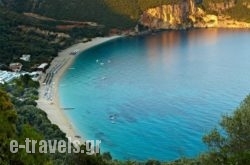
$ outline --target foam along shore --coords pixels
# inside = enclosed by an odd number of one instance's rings
[[[110,37],[101,37],[95,38],[88,42],[84,43],[79,43],[72,46],[60,52],[56,58],[52,61],[50,66],[47,70],[46,74],[43,74],[40,82],[41,86],[39,90],[39,100],[37,101],[38,107],[47,113],[48,117],[52,123],[58,125],[61,130],[66,134],[66,136],[72,140],[79,140],[84,141],[85,139],[79,135],[77,130],[67,117],[64,112],[65,108],[70,108],[68,107],[62,107],[60,103],[58,89],[60,79],[65,72],[71,65],[75,59],[76,55],[71,55],[77,53],[78,54],[90,48],[108,41],[121,37],[122,36],[112,36]]]

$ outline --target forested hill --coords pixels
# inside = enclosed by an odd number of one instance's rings
[[[9,8],[18,12],[32,12],[57,19],[69,20],[88,21],[97,22],[109,27],[128,28],[134,26],[143,10],[152,7],[158,6],[162,4],[168,4],[180,2],[182,0],[119,0],[70,0],[72,1],[64,0],[10,0],[1,0],[3,5]]]
[[[0,0],[0,66],[7,65],[11,62],[18,62],[18,58],[23,54],[32,54],[31,63],[24,63],[24,70],[29,70],[42,62],[50,62],[57,54],[58,50],[68,46],[78,39],[107,35],[112,28],[116,28],[125,30],[134,28],[138,22],[147,27],[159,29],[176,29],[198,27],[235,27],[237,28],[245,26],[246,28],[250,27],[250,0],[158,0],[68,0]],[[30,17],[34,12],[38,17],[43,16],[50,17],[47,19],[38,19],[35,17]],[[154,10],[147,10],[154,7]],[[79,22],[69,22],[74,20]],[[188,8],[189,12],[184,11]],[[237,20],[243,22],[237,23]],[[97,22],[93,24],[88,22]],[[244,22],[249,22],[248,24],[244,24]]]
[[[23,70],[28,71],[44,62],[49,62],[57,55],[58,51],[63,49],[84,38],[93,38],[93,37],[106,35],[105,29],[101,26],[97,25],[93,26],[84,22],[75,22],[51,20],[43,20],[21,14],[14,12],[0,6],[0,63],[1,69],[6,69],[8,65],[12,62],[22,62],[23,66]],[[28,54],[32,55],[31,61],[29,62],[20,61],[19,57],[23,54]]]
[[[113,27],[126,29],[132,27],[137,23],[139,19],[141,14],[146,10],[150,8],[159,6],[164,5],[168,5],[179,4],[187,2],[187,0],[70,0],[65,0],[0,0],[0,4],[18,12],[33,12],[42,15],[58,19],[71,20],[86,21],[90,21],[97,22],[106,26],[106,27],[113,28]],[[250,10],[250,2],[247,0],[192,0],[196,5],[200,7],[209,14],[221,15],[221,14],[230,16],[235,19],[243,21],[250,20],[249,16]]]
[[[70,0],[72,1],[64,0],[52,0],[54,1],[46,0],[37,0],[39,1],[31,0],[11,0],[13,1],[6,0],[2,0],[2,3],[7,7],[18,12],[32,12],[57,19],[64,20],[74,20],[98,22],[107,26],[116,27],[125,27],[123,28],[131,27],[134,23],[134,21],[130,19],[128,15],[118,12],[114,11],[108,6],[109,0]],[[127,10],[128,6],[123,6],[124,2],[122,5],[122,10]],[[126,4],[130,4],[129,1],[125,0]],[[116,3],[119,1],[115,2]]]

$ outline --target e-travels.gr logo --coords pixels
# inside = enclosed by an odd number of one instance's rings
[[[70,137],[68,142],[64,140],[41,140],[39,141],[35,140],[31,140],[28,138],[25,139],[25,144],[22,145],[17,142],[19,141],[13,140],[10,141],[10,152],[12,153],[16,153],[21,149],[25,149],[26,153],[30,153],[30,154],[38,152],[41,153],[56,153],[56,151],[60,153],[85,153],[88,155],[94,155],[92,154],[100,153],[100,148],[101,140],[86,140],[85,143],[85,149],[81,148],[81,142],[78,140],[71,141]]]

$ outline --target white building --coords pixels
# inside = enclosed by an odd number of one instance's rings
[[[48,63],[42,63],[41,65],[37,67],[37,70],[40,71],[44,72],[48,66]]]
[[[22,55],[22,57],[19,58],[24,61],[29,62],[30,60],[31,55],[27,54],[23,54],[25,55]]]
[[[0,83],[2,84],[7,83],[13,80],[13,79],[21,77],[20,76],[20,74],[18,73],[13,72],[1,71],[0,69]]]
[[[29,73],[29,74],[32,78],[33,81],[39,81],[41,77],[42,73],[43,72],[38,71],[36,72]]]
[[[20,63],[11,63],[9,66],[10,69],[15,72],[20,72],[22,68],[23,65]]]

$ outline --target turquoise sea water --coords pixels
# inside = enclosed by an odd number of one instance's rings
[[[158,34],[140,37],[130,37],[118,39],[98,46],[87,51],[78,56],[75,62],[65,74],[61,80],[59,89],[61,102],[63,107],[74,107],[74,110],[64,111],[75,126],[86,139],[102,139],[102,152],[110,151],[113,157],[117,159],[127,159],[146,160],[152,158],[162,160],[173,160],[182,156],[193,157],[206,150],[206,146],[202,142],[202,136],[212,128],[218,125],[221,115],[231,113],[250,92],[250,31],[206,29],[208,30],[176,31],[164,32]]]

